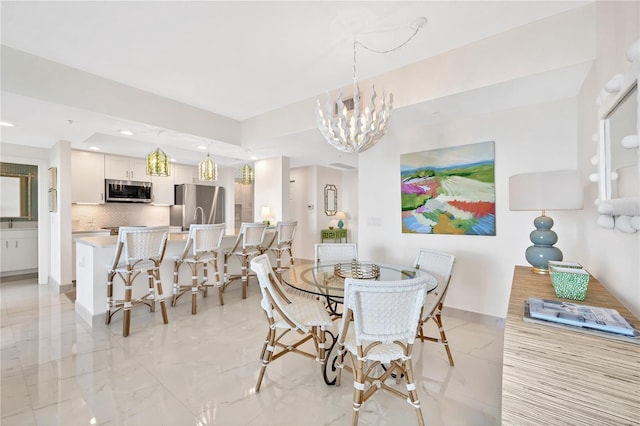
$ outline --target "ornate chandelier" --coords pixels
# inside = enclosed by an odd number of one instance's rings
[[[316,109],[316,119],[319,130],[330,145],[341,151],[358,153],[363,152],[375,145],[386,132],[390,121],[393,98],[393,94],[389,93],[388,97],[383,89],[380,102],[376,104],[377,94],[372,83],[367,105],[363,105],[360,89],[357,83],[356,62],[357,55],[356,46],[358,45],[370,51],[377,53],[387,53],[395,51],[409,42],[427,22],[426,18],[422,17],[417,19],[413,25],[415,29],[408,39],[394,48],[385,51],[373,50],[357,40],[355,34],[353,45],[353,98],[343,100],[343,94],[341,89],[336,101],[332,102],[328,94],[324,109],[318,99]]]

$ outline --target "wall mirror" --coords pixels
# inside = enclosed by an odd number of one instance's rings
[[[600,150],[601,154],[600,163],[600,200],[608,200],[629,197],[638,195],[638,161],[637,148],[625,148],[625,141],[630,140],[630,136],[636,135],[638,110],[637,80],[617,97],[615,102],[603,116],[600,125]]]
[[[603,227],[629,233],[640,231],[640,183],[639,164],[638,97],[638,74],[640,67],[640,40],[636,40],[627,50],[626,56],[631,65],[626,73],[614,76],[605,86],[600,96],[599,121],[599,145],[598,174],[590,177],[591,181],[597,181],[599,188],[597,224]]]
[[[337,210],[337,190],[336,186],[331,184],[327,184],[324,188],[324,208],[326,216],[332,216],[336,214]]]
[[[37,166],[1,162],[0,165],[0,221],[7,221],[20,220],[24,221],[37,220]]]

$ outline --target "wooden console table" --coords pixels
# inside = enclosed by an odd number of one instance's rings
[[[502,425],[603,425],[640,424],[640,344],[617,340],[568,329],[523,321],[523,303],[530,297],[556,299],[549,275],[533,274],[530,267],[515,266],[512,287],[505,327],[502,392]],[[640,322],[597,281],[591,276],[585,300],[581,302],[566,300],[572,302],[615,309],[638,329]]]
[[[345,243],[347,242],[347,229],[343,228],[336,228],[332,229],[321,229],[321,242],[324,242],[325,239],[329,239],[339,241],[337,242],[342,242],[343,238]]]

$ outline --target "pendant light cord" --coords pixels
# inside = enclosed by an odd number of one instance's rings
[[[427,19],[423,17],[419,17],[414,23],[415,28],[413,33],[403,42],[396,46],[390,49],[386,50],[378,50],[370,47],[357,40],[357,34],[354,34],[353,49],[353,74],[354,86],[357,80],[356,67],[357,52],[356,46],[359,45],[363,48],[374,53],[385,54],[393,52],[401,48],[411,41],[418,33],[423,26],[427,23]],[[365,34],[371,34],[375,32],[369,32]]]

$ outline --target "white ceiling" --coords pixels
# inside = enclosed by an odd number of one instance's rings
[[[454,1],[333,2],[213,1],[114,2],[110,1],[26,2],[1,1],[1,41],[2,45],[235,120],[242,121],[311,98],[322,96],[326,91],[348,85],[352,80],[353,33],[370,33],[359,36],[359,40],[377,49],[386,50],[405,40],[412,30],[410,24],[420,17],[427,17],[428,23],[410,43],[391,54],[376,54],[360,49],[358,53],[358,79],[375,76],[499,33],[584,5],[585,1],[514,1],[510,2]],[[247,147],[222,142],[164,127],[128,120],[117,114],[108,115],[81,105],[63,105],[32,92],[27,97],[2,83],[2,120],[16,123],[14,128],[2,128],[2,142],[48,147],[60,140],[70,140],[73,148],[86,149],[94,144],[104,152],[141,156],[162,140],[162,147],[180,162],[195,164],[203,155],[197,146],[210,144],[212,156],[222,165],[232,165],[245,160]],[[292,166],[339,163],[357,165],[357,156],[338,152],[322,141],[318,130],[304,135],[309,144],[291,144],[291,135],[250,147],[249,155],[263,158],[279,155],[290,156]],[[487,97],[479,92],[439,101],[444,109],[441,117],[454,118],[448,111],[459,110],[473,114],[476,103],[487,110]],[[533,90],[507,102],[513,104],[532,101],[540,92]],[[398,119],[411,121],[412,111],[407,107]],[[137,133],[131,137],[121,136],[118,130],[127,128]],[[13,65],[3,57],[2,70]],[[451,100],[457,100],[466,108],[456,108]],[[514,92],[504,87],[505,94]]]

